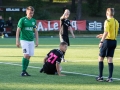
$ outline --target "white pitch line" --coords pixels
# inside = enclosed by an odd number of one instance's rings
[[[69,74],[73,74],[85,76],[93,77],[97,77],[97,75],[86,74],[74,72],[62,71],[61,72]],[[7,63],[5,62],[0,62],[0,64],[4,64],[17,66],[23,66],[19,64],[16,64],[8,62]],[[30,66],[27,67],[31,68],[35,68],[40,69],[40,67]],[[120,78],[113,78],[111,79],[116,80],[120,81]],[[102,77],[105,78],[109,78],[107,77]]]

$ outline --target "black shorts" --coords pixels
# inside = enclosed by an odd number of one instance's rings
[[[69,37],[67,36],[62,36],[63,41],[65,41],[68,45],[69,46],[70,46]]]
[[[52,75],[56,75],[54,74],[58,71],[54,68],[48,67],[48,66],[44,64],[43,67],[43,69],[44,73]]]
[[[104,57],[113,57],[114,56],[114,52],[117,45],[117,41],[116,40],[112,40],[106,39],[106,41],[105,39],[101,48],[100,47],[100,52],[99,56]]]
[[[0,28],[0,32],[4,32],[4,28]]]

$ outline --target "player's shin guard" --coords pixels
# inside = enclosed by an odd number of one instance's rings
[[[23,57],[22,62],[22,72],[26,72],[26,58]]]
[[[29,60],[27,58],[26,60],[26,71],[27,69],[29,64]]]
[[[107,78],[112,78],[113,70],[114,66],[113,63],[108,63],[109,71],[109,77]]]
[[[103,75],[103,71],[104,65],[103,61],[100,61],[99,64],[99,77],[102,77]]]

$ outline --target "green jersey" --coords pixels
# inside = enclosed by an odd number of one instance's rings
[[[20,19],[18,23],[18,27],[21,28],[20,35],[20,40],[33,41],[34,37],[34,30],[36,27],[36,20],[32,18],[30,19],[26,18],[28,17],[24,17]]]

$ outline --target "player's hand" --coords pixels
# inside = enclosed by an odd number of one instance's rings
[[[38,47],[38,43],[37,41],[35,47]]]
[[[103,34],[100,34],[95,37],[97,38],[102,38]]]
[[[16,45],[19,49],[20,45],[20,42],[18,41],[17,40]]]
[[[104,43],[99,43],[99,48],[101,48],[103,44]]]
[[[68,10],[65,10],[63,15],[66,16],[68,12]]]
[[[74,38],[75,38],[74,34],[73,37]]]
[[[61,76],[65,76],[67,75],[61,74],[58,75]]]

